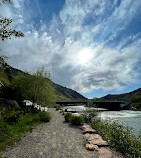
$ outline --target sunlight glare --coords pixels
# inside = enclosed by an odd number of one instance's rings
[[[79,52],[77,57],[78,61],[76,61],[80,63],[78,64],[88,64],[92,58],[92,50],[89,48],[85,48],[83,49]]]

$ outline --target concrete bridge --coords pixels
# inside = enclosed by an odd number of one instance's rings
[[[125,104],[125,102],[121,101],[90,101],[94,104],[93,105],[99,108],[105,108],[109,110],[121,110],[121,107],[123,106],[120,106]],[[71,101],[63,100],[64,101],[59,100],[61,101],[56,101],[56,104],[60,104],[62,106],[72,105],[77,104],[83,104],[87,105],[89,101],[87,100],[75,100]]]

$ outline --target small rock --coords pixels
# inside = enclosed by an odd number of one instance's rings
[[[80,129],[85,130],[85,129],[90,127],[88,124],[84,123],[80,128]]]
[[[91,144],[99,146],[97,147],[102,147],[109,146],[107,142],[102,139],[96,139],[98,140],[93,140],[87,141]]]
[[[85,124],[79,128],[83,130],[83,134],[89,133],[90,134],[96,133],[96,129],[95,131],[90,125],[86,124]]]
[[[86,149],[91,151],[98,150],[98,146],[96,145],[90,144],[86,144]]]
[[[88,134],[92,134],[96,133],[96,130],[95,130],[90,127],[87,127],[89,128],[85,128],[83,131],[83,134],[90,133]]]

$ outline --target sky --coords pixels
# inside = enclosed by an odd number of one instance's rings
[[[15,19],[10,27],[19,30],[20,30],[25,34],[24,38],[13,38],[4,42],[0,41],[0,46],[3,50],[2,53],[7,56],[11,57],[8,62],[13,67],[26,71],[32,71],[40,67],[44,66],[47,71],[51,73],[54,82],[77,91],[86,97],[91,98],[104,96],[108,94],[119,94],[131,91],[141,87],[141,8],[141,0],[33,0],[13,0],[11,4],[3,4],[0,8],[0,15]]]

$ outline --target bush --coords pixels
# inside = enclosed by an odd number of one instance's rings
[[[84,118],[81,116],[70,115],[72,116],[70,117],[69,122],[73,125],[82,125],[84,122]]]
[[[140,135],[138,138],[133,135],[132,130],[127,127],[124,126],[120,123],[116,121],[105,121],[97,118],[93,120],[91,126],[107,141],[109,145],[117,150],[122,153],[133,157],[140,158],[141,153],[140,148],[141,150],[141,140]]]
[[[94,107],[93,101],[89,100],[88,99],[87,107]]]
[[[13,111],[11,112],[4,112],[2,115],[2,119],[6,122],[10,124],[16,122],[18,122],[21,116],[24,112],[22,111]]]
[[[40,121],[43,122],[49,122],[51,120],[51,116],[49,112],[39,112]]]
[[[56,108],[56,112],[57,111],[61,109],[61,106],[56,104],[55,103],[54,108]]]
[[[68,112],[69,113],[65,113],[64,116],[66,122],[69,122],[70,118],[72,115],[72,113]]]
[[[95,116],[97,116],[97,110],[93,109],[91,110],[86,110],[80,115],[85,119],[83,120],[87,123],[90,123],[92,119],[94,119]]]
[[[39,110],[33,106],[26,106],[24,110],[25,110],[26,113],[39,113]]]

